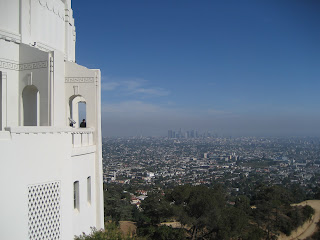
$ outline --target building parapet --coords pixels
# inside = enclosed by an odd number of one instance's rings
[[[17,134],[53,134],[60,133],[58,134],[64,133],[71,134],[72,136],[72,146],[76,148],[79,147],[93,146],[94,144],[93,135],[96,129],[92,128],[82,128],[60,127],[51,127],[45,126],[41,127],[37,126],[20,126],[18,127],[6,127],[4,133],[8,133],[6,134],[1,134],[1,136],[6,137],[4,138],[9,139],[8,135]]]

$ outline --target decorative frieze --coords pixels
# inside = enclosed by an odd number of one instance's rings
[[[29,70],[35,69],[46,68],[48,67],[48,61],[44,61],[29,63],[18,64],[10,62],[5,61],[0,59],[0,68],[1,68],[18,71]]]
[[[66,78],[65,79],[65,83],[94,83],[94,77],[68,77]]]

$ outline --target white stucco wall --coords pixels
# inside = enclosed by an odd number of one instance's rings
[[[59,51],[63,53],[65,58],[69,61],[75,62],[75,46],[76,36],[72,9],[71,8],[71,1],[57,0],[0,0],[0,38],[19,43],[23,43],[27,45],[31,45],[45,51]]]
[[[59,205],[59,233],[60,239],[72,239],[83,232],[90,233],[90,227],[104,228],[103,212],[102,165],[101,142],[101,102],[100,91],[101,79],[99,70],[91,70],[74,63],[75,58],[75,29],[70,0],[0,0],[0,7],[0,105],[0,147],[2,168],[0,170],[0,185],[3,196],[0,207],[0,223],[2,227],[0,233],[0,239],[38,239],[37,235],[30,235],[30,221],[37,221],[31,219],[30,215],[33,211],[30,204],[40,204],[42,198],[32,199],[33,191],[44,191],[46,185],[59,192],[43,199],[53,201]],[[87,129],[69,128],[69,100],[71,96],[81,96],[86,100],[87,108]],[[26,87],[37,88],[37,108],[25,107],[23,103],[23,91]],[[74,210],[73,183],[79,180],[80,194],[80,212]],[[24,112],[30,112],[37,109],[37,119],[30,119],[30,123],[39,125],[32,127],[24,126]],[[91,176],[91,205],[87,201],[87,179]],[[32,223],[34,228],[32,234],[37,234],[41,227]],[[43,222],[48,213],[40,213]]]
[[[40,126],[50,126],[49,97],[50,73],[50,69],[49,54],[47,53],[24,44],[20,44],[20,49],[19,53],[20,59],[20,64],[26,64],[26,67],[21,68],[19,72],[19,93],[20,102],[19,109],[20,107],[19,125],[23,127],[23,106],[21,97],[20,97],[24,88],[29,85],[33,85],[39,90],[40,100],[40,113],[39,111],[40,119]]]
[[[0,207],[1,214],[0,223],[1,224],[0,239],[25,239],[28,235],[28,185],[57,181],[61,181],[61,210],[63,222],[60,229],[67,234],[71,235],[73,233],[68,229],[72,227],[70,223],[72,222],[68,214],[64,215],[65,209],[73,208],[72,195],[70,200],[68,197],[72,191],[72,185],[68,187],[68,183],[72,181],[70,174],[72,167],[70,156],[71,148],[70,136],[66,133],[54,134],[43,134],[12,134],[10,140],[2,140],[0,143],[0,150],[2,154],[3,161],[6,161],[5,167],[1,168],[0,172],[1,188],[7,197],[2,199]]]
[[[62,126],[66,126],[66,122],[67,118],[66,114],[66,109],[67,105],[65,103],[65,66],[64,57],[62,53],[56,51],[52,53],[53,63],[54,67],[51,76],[53,79],[51,82],[52,89],[51,94],[52,92],[52,100],[53,104],[52,109],[52,115],[53,113],[52,119],[53,125],[58,127]]]
[[[0,207],[1,214],[0,223],[2,227],[0,233],[0,239],[25,239],[28,234],[28,186],[33,185],[42,184],[50,182],[59,181],[61,188],[61,239],[73,239],[73,235],[79,235],[83,232],[90,233],[90,227],[96,226],[96,221],[95,217],[96,213],[95,182],[95,146],[89,146],[79,151],[72,151],[72,137],[69,129],[56,130],[55,128],[51,128],[51,130],[45,129],[41,132],[33,131],[36,127],[23,127],[23,132],[21,127],[13,130],[19,132],[4,136],[0,131],[0,148],[3,158],[7,162],[4,167],[0,169],[0,179],[2,192],[7,196],[2,199]],[[78,180],[80,184],[80,212],[74,210],[73,201],[73,183]],[[87,197],[87,177],[91,177],[92,191],[91,200],[91,204],[88,204]],[[19,231],[15,230],[19,225]],[[19,151],[15,150],[19,147]]]
[[[90,226],[96,226],[95,215],[96,202],[94,193],[95,185],[95,170],[94,172],[95,167],[94,164],[95,154],[92,153],[90,154],[74,156],[72,157],[73,171],[72,176],[74,181],[72,182],[79,181],[80,191],[80,207],[79,211],[77,210],[73,210],[73,231],[75,235],[80,235],[83,231],[90,232]],[[87,194],[87,177],[91,177],[91,203],[88,203]]]
[[[64,52],[65,36],[65,4],[60,0],[32,0],[30,8],[32,13],[30,21],[31,29],[31,40],[41,47],[54,49],[59,51]]]
[[[70,97],[75,96],[81,96],[85,99],[86,103],[87,127],[96,127],[97,123],[97,101],[96,97],[97,85],[100,84],[100,72],[97,70],[91,70],[77,64],[69,62],[66,62],[65,65],[66,72],[65,73],[66,79],[65,88],[66,94],[65,105],[69,106],[69,101]],[[68,117],[70,116],[69,107],[66,113]]]
[[[20,34],[20,15],[19,11],[20,7],[20,1],[18,0],[12,0],[8,1],[0,1],[0,34],[3,35],[7,35],[11,37],[16,37],[18,38]]]
[[[19,71],[16,70],[19,66],[19,45],[14,43],[3,40],[0,39],[0,71],[2,71],[2,78],[3,76],[2,82],[3,110],[2,115],[3,121],[3,126],[19,126],[19,113],[16,109],[19,104],[18,92],[19,86]],[[10,89],[15,89],[15,91],[10,91]],[[10,102],[10,108],[8,105]]]

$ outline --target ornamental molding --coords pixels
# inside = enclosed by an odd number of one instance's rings
[[[39,4],[44,8],[46,8],[50,11],[54,13],[56,15],[63,20],[65,19],[65,14],[64,3],[60,0],[39,0]]]
[[[48,61],[44,61],[28,63],[19,64],[6,61],[0,59],[0,68],[8,69],[11,70],[20,71],[36,69],[47,68],[48,66]]]
[[[65,79],[65,83],[94,83],[94,77],[66,77]]]
[[[19,34],[3,30],[0,30],[0,39],[4,39],[3,40],[16,43],[20,43],[21,41],[21,34]]]

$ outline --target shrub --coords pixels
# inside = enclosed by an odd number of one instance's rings
[[[109,223],[105,225],[105,230],[98,230],[94,228],[91,229],[91,233],[88,235],[87,236],[84,232],[83,234],[79,236],[75,236],[75,240],[132,240],[130,239],[136,240],[134,239],[138,240],[136,237],[124,236],[121,232],[119,228],[117,227],[115,223]]]

